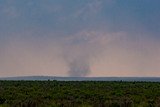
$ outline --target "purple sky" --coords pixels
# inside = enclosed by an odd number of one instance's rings
[[[160,10],[160,0],[0,0],[0,77],[13,76],[28,76],[32,75],[55,76],[156,76],[160,76]]]

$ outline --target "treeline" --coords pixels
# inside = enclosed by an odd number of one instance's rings
[[[160,107],[160,83],[156,82],[127,82],[119,81],[115,82],[95,81],[51,81],[47,80],[49,81],[0,81],[0,107]]]

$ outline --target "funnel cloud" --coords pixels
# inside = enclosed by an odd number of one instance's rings
[[[0,0],[0,76],[4,77],[9,76],[31,76],[35,75],[46,76],[95,76],[93,77],[102,76],[160,76],[160,20],[160,0],[131,0],[133,1],[125,0],[44,0],[13,0]]]
[[[75,59],[77,60],[72,60],[74,61],[70,62],[68,66],[69,66],[69,71],[68,72],[70,76],[77,77],[81,76],[82,77],[88,75],[91,71],[89,63],[87,63],[87,61],[80,59]]]

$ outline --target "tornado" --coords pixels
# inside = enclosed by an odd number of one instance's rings
[[[91,71],[89,62],[85,60],[78,58],[79,59],[74,59],[74,60],[70,62],[68,66],[69,66],[69,71],[68,72],[70,76],[75,77],[83,77],[88,75]]]

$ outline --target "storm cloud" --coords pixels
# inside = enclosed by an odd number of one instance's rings
[[[31,75],[76,76],[160,76],[160,36],[159,38],[160,30],[160,22],[159,24],[160,14],[159,9],[160,9],[158,0],[153,1],[149,0],[120,1],[116,0],[72,0],[68,1],[64,0],[42,0],[15,0],[14,2],[11,0],[1,0],[0,3],[0,76],[20,76]]]

